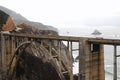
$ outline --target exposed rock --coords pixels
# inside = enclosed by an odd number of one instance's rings
[[[99,31],[97,30],[93,30],[95,31],[91,34],[94,35],[100,35],[103,34]]]
[[[63,78],[60,74],[59,76],[59,70],[57,66],[54,61],[49,58],[52,56],[50,56],[45,48],[43,48],[43,46],[38,43],[35,42],[35,43],[28,44],[30,45],[25,48],[22,47],[19,49],[23,48],[21,52],[15,53],[18,55],[20,55],[16,65],[14,69],[14,73],[11,75],[9,79],[13,80],[17,80],[15,79],[20,80],[63,80]]]
[[[11,31],[15,29],[15,26],[10,16],[2,11],[0,9],[0,31]]]
[[[12,32],[17,33],[21,33],[30,34],[34,34],[45,35],[58,36],[58,33],[57,32],[52,30],[48,30],[38,29],[29,25],[25,23],[23,23],[17,26],[17,28]],[[19,27],[19,31],[18,29]]]

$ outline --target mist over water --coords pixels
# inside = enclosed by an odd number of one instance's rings
[[[118,27],[108,26],[87,26],[83,25],[79,26],[80,25],[76,25],[74,26],[73,24],[73,27],[65,27],[65,26],[58,28],[60,36],[61,35],[66,35],[77,36],[81,36],[79,37],[84,36],[85,38],[85,36],[89,37],[93,37],[95,36],[91,35],[92,32],[97,29],[98,30],[103,34],[99,36],[102,36],[100,37],[109,38],[120,38],[120,27],[116,26]]]
[[[102,27],[96,26],[98,27],[94,26],[92,27],[86,26],[82,26],[78,27],[73,27],[69,28],[65,27],[63,28],[59,28],[59,33],[60,35],[71,36],[86,37],[100,37],[105,38],[116,39],[120,39],[120,30],[119,32],[120,28],[119,27],[105,26],[100,26]],[[113,80],[113,73],[114,75],[113,70],[113,54],[114,56],[113,52],[114,54],[113,46],[111,45],[104,45],[104,55],[105,71],[105,80]],[[120,58],[117,58],[117,73],[118,79],[116,80],[120,80]],[[73,73],[78,73],[78,63],[74,63],[73,65],[74,65],[73,69]],[[96,29],[102,33],[101,35],[91,35],[91,34],[95,29],[96,31]],[[120,55],[120,46],[117,46],[117,55]],[[74,57],[78,55],[77,54],[73,53],[74,58],[76,58]]]

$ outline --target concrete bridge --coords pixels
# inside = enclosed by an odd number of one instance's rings
[[[113,52],[114,58],[114,70],[113,68],[114,76],[113,80],[117,80],[117,58],[120,57],[120,55],[117,55],[117,46],[119,46],[120,44],[120,40],[118,39],[112,39],[94,38],[81,37],[65,36],[55,36],[41,35],[23,34],[16,34],[18,33],[13,34],[9,34],[3,33],[1,31],[0,36],[0,78],[1,78],[0,80],[8,80],[9,76],[11,76],[15,62],[19,56],[21,54],[16,54],[16,51],[20,51],[22,49],[20,49],[21,47],[31,43],[39,40],[41,44],[42,44],[44,48],[46,45],[43,44],[45,39],[46,40],[49,42],[48,48],[50,49],[47,49],[49,53],[52,60],[54,61],[57,59],[55,59],[57,56],[58,63],[56,63],[60,65],[58,68],[59,72],[60,75],[64,76],[64,74],[68,74],[68,80],[105,80],[104,62],[104,49],[103,45],[105,44],[114,46],[114,54]],[[79,73],[77,74],[77,78],[74,78],[74,76],[72,66],[72,56],[75,50],[79,55]],[[62,61],[62,55],[60,54],[62,50],[62,48],[65,48],[60,44],[64,43],[64,42],[68,43],[66,45],[68,52],[66,52],[66,53],[70,60],[68,64],[65,63],[63,59]],[[57,44],[59,50],[55,50],[52,46],[52,41],[57,41],[58,46]],[[76,49],[73,47],[74,43],[77,43],[77,49]],[[55,56],[50,54],[54,52],[57,55]],[[61,69],[64,68],[64,71]]]

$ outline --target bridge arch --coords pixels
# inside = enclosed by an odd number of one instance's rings
[[[9,64],[9,67],[7,71],[7,75],[10,76],[11,72],[12,71],[10,71],[14,60],[16,56],[16,55],[19,56],[22,54],[17,54],[17,53],[20,48],[22,47],[23,48],[27,47],[27,45],[28,45],[32,42],[30,41],[26,41],[24,42],[23,42],[19,45],[18,46],[15,50]],[[18,57],[16,57],[18,58],[20,57]]]
[[[45,76],[49,74],[50,75],[52,76],[49,76],[47,76],[51,79],[49,80],[64,80],[64,76],[61,74],[59,72],[58,66],[57,66],[55,61],[53,60],[51,56],[47,50],[48,49],[43,48],[45,47],[43,46],[39,43],[32,41],[28,41],[21,43],[16,49],[12,58],[9,65],[10,66],[8,70],[8,78],[12,80],[16,75],[16,73],[18,73],[18,74],[17,75],[19,76],[16,77],[20,78],[22,77],[19,77],[20,76],[22,75],[20,74],[17,72],[19,72],[17,69],[18,67],[21,67],[21,66],[21,62],[24,63],[24,59],[25,58],[26,58],[25,60],[28,62],[25,63],[25,65],[22,64],[24,66],[23,68],[22,66],[23,73],[24,71],[23,69],[26,69],[26,71],[25,74],[26,75],[28,75],[28,73],[26,73],[27,71],[27,68],[25,68],[26,65],[27,67],[29,65],[29,67],[32,66],[31,68],[31,72],[33,69],[33,73],[35,71],[37,74],[35,74],[35,76],[40,77],[42,76],[40,75],[36,75],[39,74],[40,73],[41,75],[41,71],[44,77],[40,78],[40,79],[47,80]],[[32,52],[32,48],[36,50],[34,50]],[[25,57],[23,59],[23,55]],[[28,49],[30,50],[29,52]],[[39,69],[38,71],[36,70]],[[39,80],[39,79],[35,79],[38,80]],[[28,52],[27,54],[27,50]],[[27,65],[26,63],[27,63],[28,63]],[[20,69],[22,68],[20,68],[18,68]],[[52,69],[52,73],[51,71]],[[53,77],[52,75],[54,75]],[[29,77],[31,77],[30,75]],[[21,80],[23,79],[19,79]],[[34,65],[31,65],[32,64]],[[36,65],[38,66],[35,66]],[[32,68],[33,67],[35,68]],[[23,75],[22,78],[23,76],[24,77]]]

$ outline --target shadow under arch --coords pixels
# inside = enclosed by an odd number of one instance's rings
[[[11,77],[12,70],[11,72],[11,67],[13,62],[17,55],[17,59],[15,64],[16,64],[18,59],[20,58],[18,57],[22,54],[18,54],[19,49],[22,47],[22,49],[27,47],[30,43],[33,43],[30,41],[27,41],[23,42],[16,48],[10,61],[8,71],[7,69],[7,73],[8,79],[10,75]]]

